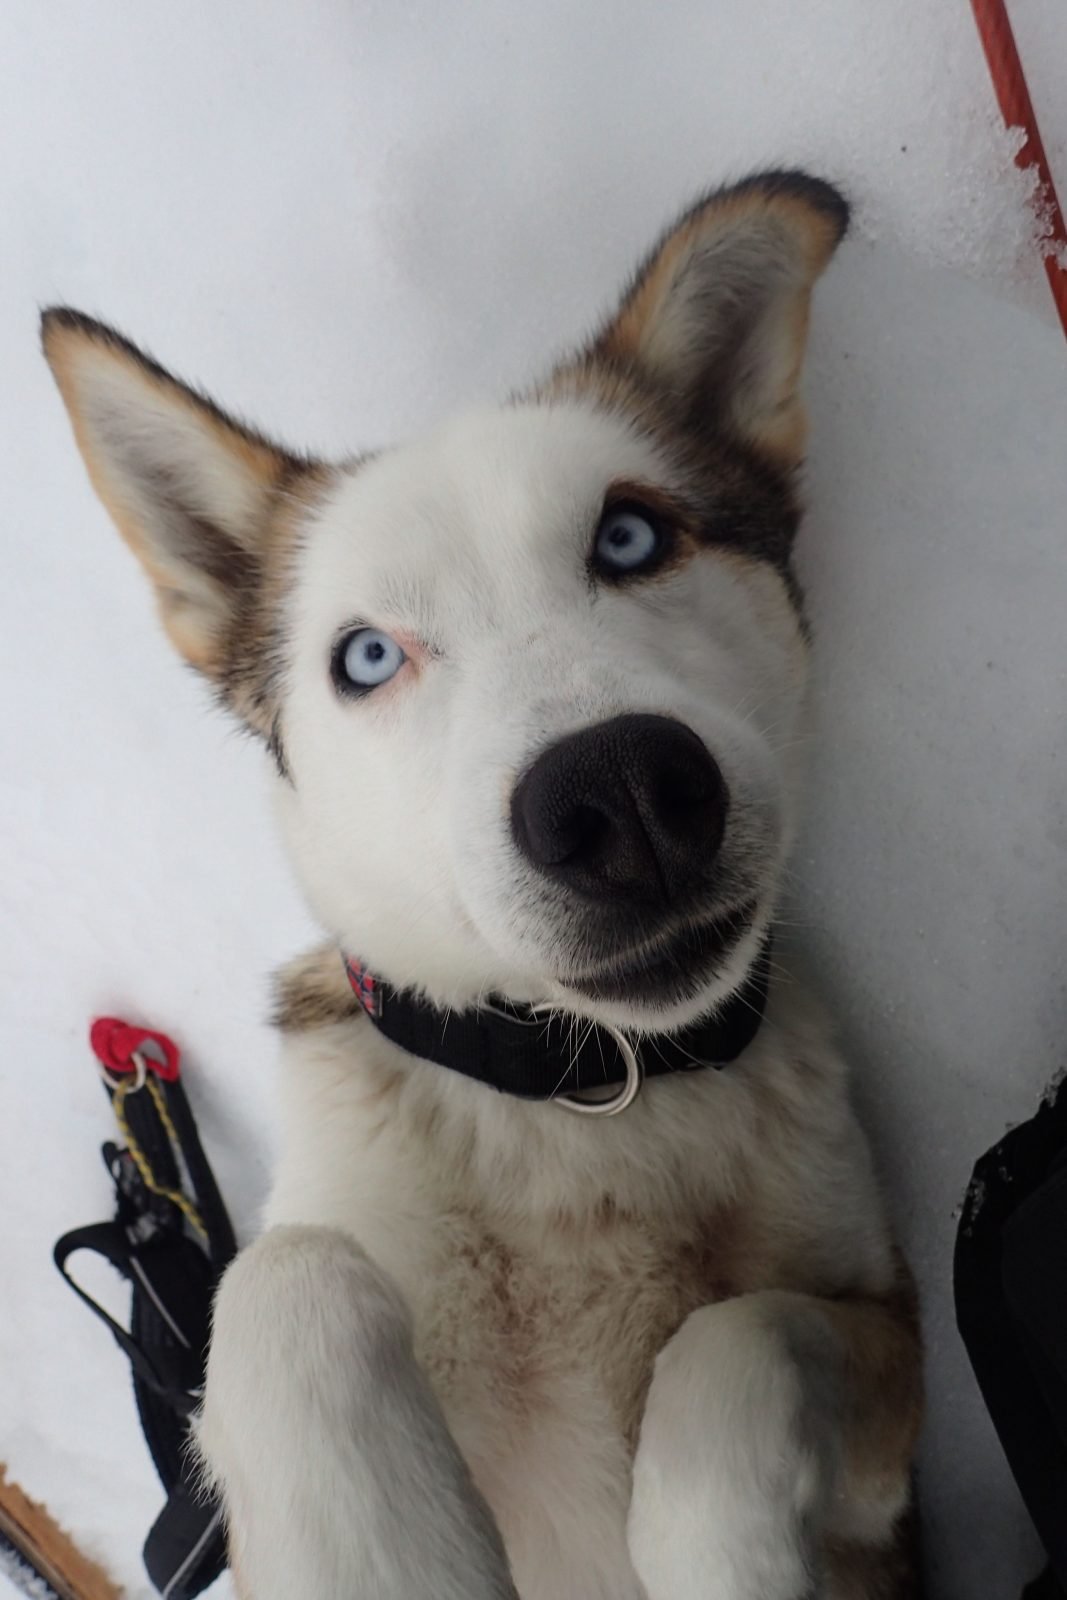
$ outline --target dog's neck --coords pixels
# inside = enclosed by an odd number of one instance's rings
[[[716,1011],[673,1033],[651,1036],[632,1043],[615,1030],[554,1010],[549,1011],[494,998],[465,1013],[440,1008],[411,990],[396,990],[373,975],[362,962],[346,956],[345,967],[351,987],[366,1014],[385,1037],[412,1055],[450,1069],[504,1093],[532,1100],[564,1099],[598,1092],[624,1083],[635,1068],[640,1078],[706,1069],[717,1070],[736,1060],[754,1039],[762,1023],[767,996],[770,944],[769,937],[742,986]]]

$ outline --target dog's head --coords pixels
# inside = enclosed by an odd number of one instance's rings
[[[155,584],[163,622],[174,643],[272,750],[285,835],[312,907],[338,941],[399,987],[417,983],[440,1002],[462,1006],[489,992],[556,1003],[615,1024],[670,1028],[713,1006],[742,982],[770,921],[794,803],[794,751],[805,673],[804,635],[790,563],[805,425],[798,389],[812,287],[844,232],[848,209],[833,188],[797,174],[766,174],[698,203],[656,247],[597,338],[540,385],[497,409],[460,416],[418,443],[332,467],[292,455],[233,421],[105,327],[64,309],[45,313],[44,342],[96,489]]]

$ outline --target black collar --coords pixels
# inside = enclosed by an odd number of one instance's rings
[[[395,990],[369,973],[362,963],[345,957],[345,969],[359,1003],[381,1033],[404,1051],[521,1098],[542,1100],[621,1083],[627,1076],[623,1055],[611,1030],[560,1014],[532,1014],[529,1007],[494,998],[468,1013],[446,1011],[408,991]],[[770,943],[769,936],[742,987],[716,1012],[674,1033],[644,1039],[634,1045],[642,1077],[725,1066],[736,1059],[755,1037],[762,1022],[767,996]]]

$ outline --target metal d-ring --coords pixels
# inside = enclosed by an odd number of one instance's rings
[[[140,1050],[132,1052],[130,1058],[136,1075],[131,1084],[127,1075],[115,1077],[102,1062],[97,1062],[99,1075],[112,1093],[121,1088],[125,1088],[126,1093],[135,1093],[144,1087],[147,1077],[147,1065],[145,1057]]]
[[[626,1080],[616,1095],[600,1100],[586,1100],[574,1094],[560,1094],[553,1096],[553,1103],[573,1113],[589,1116],[608,1116],[617,1115],[629,1107],[636,1098],[642,1086],[641,1067],[635,1050],[620,1030],[609,1024],[597,1024],[614,1039],[626,1068]],[[531,1015],[557,1012],[559,1008],[550,1002],[530,1007]]]

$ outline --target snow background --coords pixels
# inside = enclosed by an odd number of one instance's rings
[[[138,1551],[161,1497],[135,1422],[124,1361],[50,1267],[55,1236],[110,1211],[98,1147],[111,1128],[84,1039],[92,1014],[135,1015],[180,1037],[204,1138],[243,1236],[265,1193],[273,1140],[266,974],[310,936],[271,832],[258,751],[233,732],[163,642],[143,580],[92,496],[36,344],[36,306],[62,299],[116,322],[170,365],[279,436],[326,453],[388,441],[458,404],[506,392],[588,328],[669,215],[701,188],[766,163],[804,164],[846,185],[857,205],[855,231],[819,290],[809,371],[813,447],[802,563],[818,639],[811,820],[796,862],[795,915],[817,978],[835,1007],[926,1306],[930,1390],[922,1491],[934,1597],[1014,1600],[1038,1556],[953,1329],[949,1287],[954,1214],[975,1157],[1033,1106],[1062,1060],[1067,1007],[1060,936],[1067,893],[1067,512],[1067,354],[1033,250],[1027,183],[1014,169],[967,4],[919,0],[774,0],[635,3],[227,0],[148,5],[132,0],[7,0],[0,13],[0,406],[5,508],[0,759],[0,1117],[4,1126],[0,1458],[138,1598],[149,1594]],[[1067,14],[1057,0],[1013,0],[1012,13],[1054,170],[1067,191]]]

